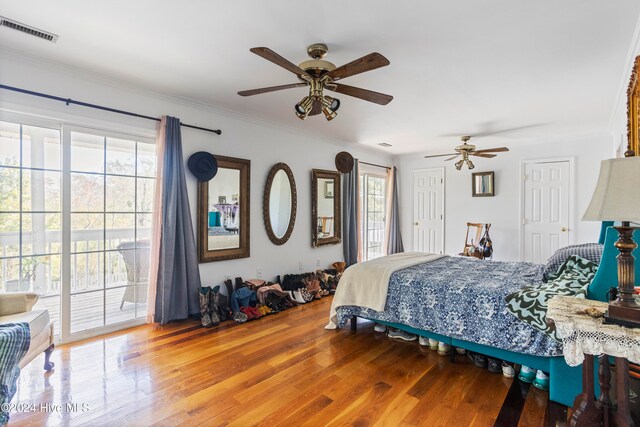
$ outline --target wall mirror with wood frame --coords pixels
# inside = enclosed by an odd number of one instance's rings
[[[271,242],[277,245],[281,245],[287,242],[291,235],[294,227],[296,217],[297,205],[297,193],[295,181],[292,171],[286,163],[278,163],[271,168],[265,186],[263,201],[263,217],[266,231]]]
[[[324,245],[337,244],[341,242],[341,184],[340,180],[341,174],[335,171],[312,169],[312,246],[316,247]]]
[[[200,262],[209,262],[250,257],[250,212],[249,208],[250,192],[250,161],[248,160],[215,155],[218,165],[218,172],[212,180],[198,183],[198,249]]]
[[[625,156],[636,156],[640,155],[640,56],[636,56],[627,91],[627,114],[628,118],[627,129],[627,133],[628,144]]]
[[[472,197],[490,197],[494,196],[494,171],[484,172],[472,173]]]

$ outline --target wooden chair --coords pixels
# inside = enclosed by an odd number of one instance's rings
[[[484,258],[482,254],[478,251],[478,245],[482,237],[483,230],[487,224],[481,223],[473,223],[467,222],[467,229],[464,248],[460,255],[467,256],[471,256],[482,259]]]

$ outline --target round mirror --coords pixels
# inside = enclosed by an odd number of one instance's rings
[[[284,163],[278,163],[270,170],[265,187],[263,206],[263,210],[265,226],[268,235],[273,244],[282,245],[290,238],[295,222],[297,202],[295,181],[291,169]]]

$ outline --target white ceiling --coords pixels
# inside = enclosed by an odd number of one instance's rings
[[[504,0],[410,1],[364,0],[308,2],[288,0],[213,1],[123,0],[93,1],[79,0],[0,0],[0,15],[58,34],[56,45],[0,28],[0,45],[81,68],[149,89],[298,128],[308,129],[331,138],[375,146],[383,141],[394,145],[384,150],[397,154],[409,152],[433,153],[457,144],[457,135],[509,130],[474,142],[482,148],[506,144],[513,139],[588,132],[607,128],[640,9],[638,0]],[[342,95],[338,117],[330,123],[319,115],[302,122],[294,114],[293,105],[305,95],[305,87],[244,98],[237,95],[238,90],[297,82],[296,76],[249,52],[250,47],[267,46],[296,64],[307,59],[306,47],[313,42],[325,42],[331,49],[326,59],[340,65],[377,50],[390,60],[390,66],[343,80],[347,84],[393,95],[395,99],[385,107]]]

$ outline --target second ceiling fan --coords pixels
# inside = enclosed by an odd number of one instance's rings
[[[490,158],[496,157],[496,152],[506,152],[510,150],[506,147],[500,147],[480,150],[476,150],[476,146],[472,144],[468,144],[468,142],[471,138],[471,136],[463,136],[459,139],[464,143],[454,148],[457,153],[451,153],[435,155],[428,155],[423,157],[430,158],[448,156],[452,156],[444,161],[448,161],[453,160],[459,156],[462,158],[454,164],[457,170],[461,170],[462,166],[466,163],[469,169],[473,169],[475,166],[469,158],[471,156]]]
[[[375,52],[362,57],[339,67],[330,62],[323,59],[328,51],[326,44],[317,43],[308,47],[307,52],[312,59],[303,62],[298,66],[266,47],[260,47],[250,48],[251,52],[295,74],[302,82],[242,91],[237,93],[242,96],[249,96],[286,89],[309,86],[309,94],[294,106],[297,117],[303,120],[310,116],[323,113],[328,121],[336,117],[340,104],[339,100],[324,94],[324,89],[361,99],[381,105],[386,105],[392,100],[392,96],[356,87],[346,85],[335,82],[342,79],[389,65],[391,63],[382,55]]]

